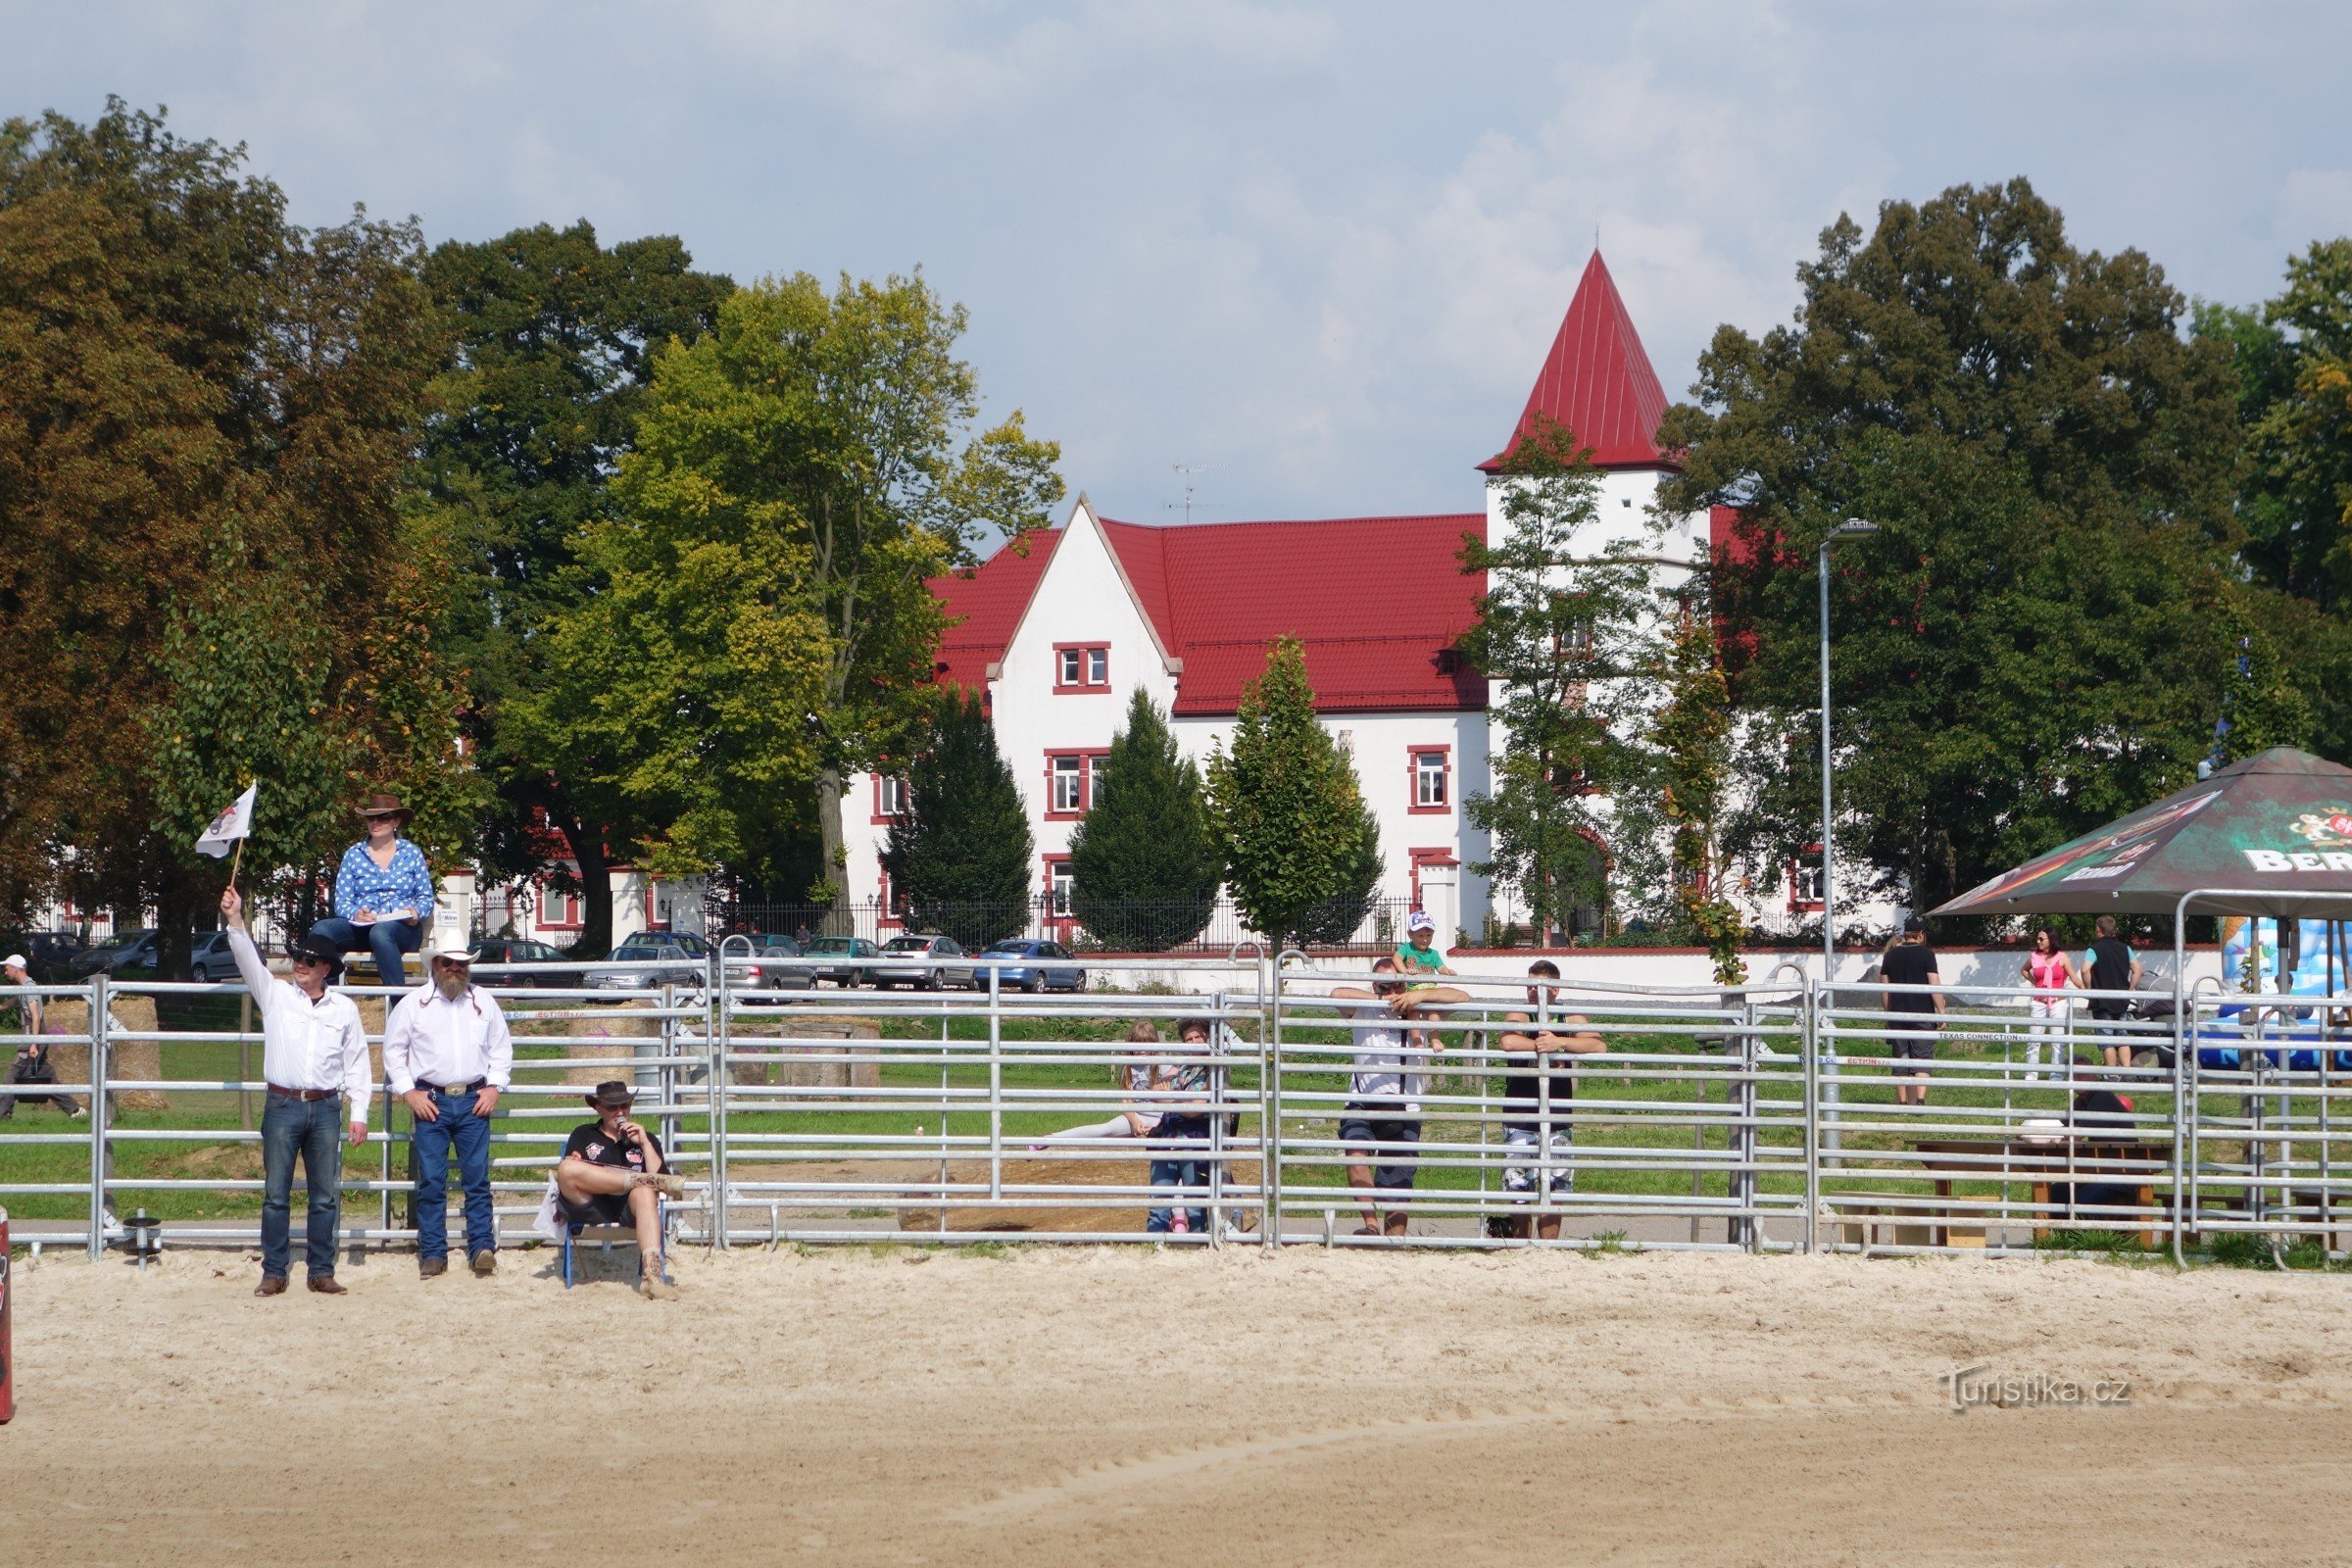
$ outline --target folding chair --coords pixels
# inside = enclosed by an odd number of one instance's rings
[[[609,1253],[615,1240],[629,1246],[638,1246],[635,1225],[613,1224],[591,1224],[585,1221],[565,1221],[562,1246],[562,1276],[565,1290],[572,1288],[574,1277],[574,1242],[590,1230],[599,1233],[597,1238],[604,1251]],[[657,1194],[658,1226],[664,1243],[655,1257],[656,1272],[663,1284],[674,1284],[667,1273],[666,1254],[666,1200]]]

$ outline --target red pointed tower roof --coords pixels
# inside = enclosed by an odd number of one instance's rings
[[[1676,463],[1655,444],[1655,433],[1667,408],[1666,396],[1598,249],[1591,258],[1515,429],[1502,451],[1479,466],[1490,473],[1498,468],[1541,414],[1568,427],[1580,444],[1592,449],[1592,462],[1603,468],[1670,467]]]

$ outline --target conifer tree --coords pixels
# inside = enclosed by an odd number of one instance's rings
[[[1011,770],[998,752],[993,726],[977,694],[951,688],[940,708],[929,747],[908,768],[906,810],[892,827],[883,861],[913,924],[946,934],[974,951],[1020,932],[1027,923],[1032,843],[1027,813]]]
[[[1206,773],[1209,823],[1225,858],[1226,880],[1240,908],[1253,928],[1276,938],[1327,943],[1352,933],[1381,872],[1377,822],[1364,803],[1350,762],[1317,721],[1301,643],[1288,636],[1273,645],[1265,671],[1245,688],[1231,745],[1213,751]]]
[[[1137,952],[1164,952],[1197,938],[1212,913],[1224,867],[1205,820],[1199,769],[1180,756],[1166,719],[1140,686],[1134,693],[1125,728],[1114,736],[1091,810],[1074,832],[1070,845],[1073,911],[1089,932],[1112,947]]]

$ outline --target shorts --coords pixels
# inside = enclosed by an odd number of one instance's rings
[[[1338,1130],[1343,1146],[1351,1156],[1360,1153],[1370,1157],[1374,1144],[1398,1145],[1417,1145],[1423,1128],[1419,1119],[1372,1118],[1352,1114],[1344,1116]],[[1373,1165],[1374,1187],[1380,1189],[1410,1190],[1415,1182],[1415,1156],[1384,1150],[1385,1156],[1397,1162]]]
[[[593,1195],[583,1200],[575,1200],[559,1193],[558,1203],[562,1217],[567,1224],[587,1226],[627,1226],[633,1223],[626,1195]]]
[[[1936,1042],[1935,1035],[1937,1025],[1933,1020],[1913,1023],[1889,1022],[1889,1036],[1886,1043],[1886,1054],[1899,1060],[1907,1059],[1925,1062],[1935,1059]],[[1925,1067],[1897,1067],[1892,1070],[1897,1077],[1928,1077],[1930,1071]],[[1921,1037],[1907,1040],[1900,1036],[1908,1032]]]
[[[1573,1148],[1568,1130],[1555,1126],[1550,1135],[1548,1152],[1553,1161],[1548,1178],[1548,1192],[1555,1195],[1573,1192],[1574,1174],[1570,1159]],[[1503,1187],[1515,1201],[1531,1201],[1544,1173],[1540,1164],[1505,1164]],[[1538,1127],[1505,1126],[1503,1140],[1507,1159],[1514,1156],[1533,1161],[1539,1148],[1540,1133]]]

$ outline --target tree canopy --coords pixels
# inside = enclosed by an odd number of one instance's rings
[[[1164,715],[1141,686],[1134,692],[1125,727],[1115,733],[1088,813],[1070,838],[1072,911],[1091,934],[1120,951],[1164,952],[1197,938],[1212,914],[1224,865],[1206,822],[1199,768],[1180,755]]]
[[[1737,546],[1716,565],[1717,604],[1740,635],[1734,692],[1755,713],[1741,758],[1757,807],[1736,838],[1768,860],[1817,841],[1814,550],[1840,519],[1861,515],[1884,532],[1840,546],[1833,587],[1840,850],[1883,871],[1920,907],[2180,784],[2204,753],[2244,635],[2258,663],[2276,669],[2293,618],[2234,569],[2236,392],[2222,345],[2181,334],[2185,303],[2144,254],[2082,252],[2067,239],[2060,215],[2024,182],[1951,189],[1928,203],[1886,202],[1870,234],[1844,217],[1823,232],[1820,258],[1798,270],[1805,296],[1795,321],[1756,338],[1725,325],[1699,362],[1698,403],[1672,410],[1662,433],[1686,458],[1661,498],[1669,509],[1741,508]],[[2266,741],[2296,741],[2307,707],[2274,691]]]
[[[1026,808],[1013,774],[998,751],[994,729],[980,696],[951,686],[944,691],[927,741],[907,768],[906,808],[892,826],[883,858],[899,903],[916,925],[954,937],[968,950],[977,951],[1024,929],[1028,915],[1033,846]]]

